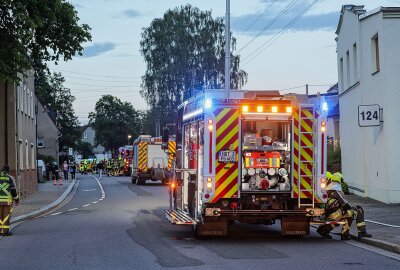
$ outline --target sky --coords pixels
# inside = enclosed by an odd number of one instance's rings
[[[237,39],[236,50],[232,53],[241,55],[241,66],[248,74],[248,83],[241,89],[252,90],[279,90],[304,93],[306,84],[310,85],[310,93],[325,92],[329,87],[337,82],[337,73],[335,33],[342,5],[347,4],[364,5],[367,11],[383,6],[400,6],[400,0],[367,0],[361,1],[335,0],[231,0],[231,35]],[[141,77],[145,72],[146,67],[140,52],[140,43],[142,30],[150,25],[153,19],[162,17],[166,11],[186,4],[190,4],[203,10],[211,10],[213,17],[224,17],[226,0],[90,0],[69,0],[77,9],[80,22],[91,26],[92,42],[84,44],[83,56],[77,56],[67,62],[61,62],[57,65],[50,63],[50,70],[62,73],[66,80],[65,86],[69,88],[75,97],[74,108],[81,124],[87,124],[89,112],[93,111],[96,102],[103,94],[111,94],[125,101],[131,102],[135,109],[143,110],[149,108],[140,94]]]

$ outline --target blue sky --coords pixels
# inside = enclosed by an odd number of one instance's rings
[[[311,93],[327,91],[328,85],[337,82],[337,73],[335,39],[335,32],[342,4],[353,4],[364,5],[367,10],[375,9],[379,6],[400,6],[400,0],[366,0],[362,1],[320,0],[310,7],[314,0],[231,0],[231,31],[237,39],[236,53],[241,54],[242,68],[249,73],[248,83],[242,88],[252,90],[276,89],[280,90],[310,84]],[[223,17],[225,13],[225,0],[167,0],[71,0],[77,10],[82,23],[88,23],[92,28],[93,42],[84,45],[85,49],[83,56],[74,57],[72,61],[50,66],[53,71],[61,71],[66,79],[66,85],[77,98],[74,107],[81,122],[86,124],[88,113],[93,110],[98,97],[104,94],[112,94],[126,101],[131,102],[136,109],[147,109],[147,104],[139,95],[141,77],[145,71],[145,65],[139,51],[142,29],[149,26],[153,19],[161,17],[166,10],[189,3],[203,10],[212,10],[213,17]],[[298,87],[290,91],[305,92],[304,87]],[[298,17],[297,21],[286,30],[282,30]]]

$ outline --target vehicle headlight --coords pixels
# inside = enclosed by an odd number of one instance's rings
[[[276,169],[274,168],[269,168],[268,170],[268,174],[271,175],[275,175],[276,173]]]

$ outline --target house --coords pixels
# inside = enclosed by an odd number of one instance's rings
[[[52,110],[45,105],[43,105],[38,99],[37,104],[37,149],[38,155],[50,157],[59,164],[59,137],[61,134],[56,124],[56,114]]]
[[[32,70],[23,75],[19,75],[21,81],[18,83],[0,83],[0,131],[0,166],[7,163],[10,167],[10,173],[15,177],[18,191],[21,197],[27,196],[37,191],[37,187],[38,179],[36,165],[36,99],[34,87],[34,74]]]
[[[336,32],[338,73],[339,78],[340,131],[343,174],[356,194],[372,198],[387,203],[400,203],[400,192],[397,174],[400,163],[398,156],[400,149],[400,141],[398,137],[400,126],[398,122],[400,115],[398,108],[400,103],[400,77],[398,73],[400,69],[400,56],[398,49],[400,42],[400,7],[380,7],[368,12],[364,10],[364,6],[346,5],[341,8],[340,18]]]
[[[96,157],[97,160],[106,159],[111,158],[111,154],[110,152],[106,152],[104,147],[100,145],[96,146],[95,145],[95,130],[91,127],[89,125],[83,128],[82,136],[81,138],[82,142],[87,142],[91,144],[93,148],[93,152]]]

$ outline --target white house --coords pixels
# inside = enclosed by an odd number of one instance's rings
[[[400,43],[400,7],[383,7],[367,12],[362,8],[365,6],[345,5],[342,9],[336,33],[339,84],[340,122],[340,132],[342,155],[342,167],[344,176],[357,194],[373,198],[386,203],[400,203],[400,160],[399,156],[400,148],[400,122],[400,55],[399,51]],[[376,103],[375,107],[364,108],[364,114],[359,113],[359,105],[370,105]],[[377,126],[363,127],[359,125],[372,124]],[[381,113],[377,108],[376,104],[381,108]],[[364,120],[359,123],[359,117]]]

